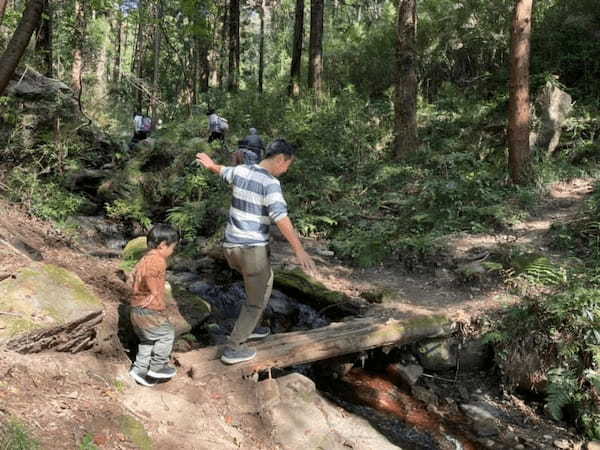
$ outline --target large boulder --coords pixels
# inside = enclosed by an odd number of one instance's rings
[[[556,149],[558,145],[564,123],[573,107],[572,99],[570,95],[549,81],[544,87],[537,99],[537,103],[540,109],[540,123],[539,128],[536,133],[532,136],[534,146],[551,155]]]
[[[281,448],[293,450],[304,448],[309,449],[347,450],[348,448],[361,449],[377,449],[382,450],[398,448],[372,427],[369,422],[359,417],[342,413],[339,407],[333,405],[320,396],[313,381],[296,372],[283,377],[265,380],[257,385],[257,400],[260,417],[274,439]]]
[[[51,264],[35,263],[18,271],[14,277],[0,282],[0,346],[23,352],[33,352],[48,349],[73,352],[89,348],[95,343],[97,325],[103,320],[103,303],[85,284],[77,275],[63,268]]]

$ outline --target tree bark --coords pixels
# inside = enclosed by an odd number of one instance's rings
[[[2,25],[4,15],[6,10],[7,0],[0,0],[0,25]]]
[[[311,0],[311,15],[310,30],[309,53],[309,62],[308,87],[314,90],[319,97],[322,93],[322,83],[323,61],[322,48],[323,30],[324,8],[324,0]]]
[[[530,54],[531,24],[533,5],[533,0],[516,0],[512,24],[511,36],[510,75],[508,122],[509,166],[512,181],[516,184],[523,184],[528,181],[530,173],[529,123],[530,119],[529,98],[529,76]]]
[[[288,95],[296,97],[300,95],[301,77],[301,61],[303,44],[304,26],[304,0],[296,0],[294,32],[291,67],[290,86],[289,84]]]
[[[395,116],[395,129],[394,152],[396,158],[402,158],[415,150],[418,145],[416,115],[417,86],[416,65],[416,25],[417,21],[416,6],[416,0],[399,0],[397,24],[396,67],[396,84],[394,104]]]
[[[240,51],[240,38],[239,33],[240,23],[239,25],[240,7],[239,0],[230,0],[229,17],[229,50],[228,83],[228,91],[236,91],[239,87],[239,73]]]
[[[159,90],[159,75],[160,63],[161,41],[161,37],[160,24],[162,24],[163,18],[163,2],[159,0],[156,9],[156,23],[154,27],[154,48],[153,57],[154,61],[153,74],[153,83],[151,103],[151,116],[155,122],[158,117],[158,98],[160,97]]]
[[[258,79],[258,92],[261,93],[263,92],[264,61],[264,14],[265,4],[264,0],[260,0],[260,9],[259,13],[260,17],[260,25],[259,48],[259,56]]]
[[[114,53],[113,74],[113,83],[119,83],[121,79],[121,49],[123,30],[123,18],[121,10],[117,11],[116,26],[115,35],[116,33],[116,41]]]
[[[143,72],[143,63],[145,48],[143,44],[144,12],[144,0],[139,0],[138,7],[138,18],[139,22],[138,27],[138,31],[136,41],[136,49],[134,57],[135,66],[135,72],[138,82],[142,82]],[[143,93],[142,89],[138,87],[136,93],[136,107],[139,112],[142,112],[142,107]]]
[[[86,24],[85,17],[85,5],[78,0],[75,0],[75,28],[73,38],[73,60],[71,73],[72,85],[73,88],[76,93],[80,93],[81,89],[81,81],[83,66],[82,44],[85,37],[85,28]]]
[[[223,83],[225,68],[225,60],[227,52],[228,46],[229,17],[229,5],[227,4],[227,0],[223,0],[225,1],[222,24],[221,52],[219,60],[218,83],[218,87],[221,88],[223,87]]]
[[[228,376],[246,376],[259,371],[274,368],[282,368],[316,361],[390,345],[406,344],[426,338],[445,336],[451,334],[452,324],[447,318],[440,316],[428,316],[399,320],[375,317],[357,319],[333,324],[322,328],[277,334],[255,345],[257,356],[253,360],[231,366],[224,366],[218,358],[219,353],[214,346],[177,355],[178,362],[186,371],[191,370],[193,380],[197,380],[218,374]]]
[[[47,77],[52,79],[53,75],[53,28],[52,9],[50,0],[44,0],[44,13],[41,20],[40,25],[37,31],[36,40],[36,45],[35,49],[40,58],[43,69],[41,72]]]
[[[39,25],[44,5],[44,0],[29,0],[27,3],[21,19],[12,37],[0,59],[0,96],[4,92],[22,56],[25,51],[34,31]]]

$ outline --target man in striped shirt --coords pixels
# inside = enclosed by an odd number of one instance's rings
[[[233,197],[224,239],[224,252],[230,266],[240,272],[243,276],[247,298],[221,357],[224,363],[233,364],[255,358],[256,351],[242,345],[246,340],[263,338],[271,334],[267,327],[257,327],[271,294],[273,277],[268,255],[269,225],[274,222],[292,247],[300,265],[306,270],[311,271],[315,268],[313,260],[304,249],[287,214],[287,205],[282,193],[280,182],[276,177],[285,173],[294,161],[295,148],[283,139],[278,139],[269,145],[264,158],[260,164],[227,167],[217,164],[205,153],[196,154],[197,161],[206,168],[219,175],[227,182],[233,185]]]

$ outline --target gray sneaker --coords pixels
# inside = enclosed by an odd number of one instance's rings
[[[246,361],[253,359],[256,355],[256,351],[252,349],[245,347],[240,347],[236,348],[230,347],[226,347],[223,352],[221,357],[221,361],[226,364],[234,364]]]
[[[133,366],[129,372],[130,377],[134,379],[137,383],[144,386],[151,387],[155,385],[156,383],[149,380],[146,378],[147,373]]]
[[[176,370],[175,368],[168,365],[166,365],[161,368],[156,370],[150,369],[147,374],[149,376],[153,378],[160,379],[169,379],[175,376],[176,374]]]
[[[265,338],[271,334],[271,331],[269,327],[257,327],[252,333],[249,337],[248,339],[261,339]]]

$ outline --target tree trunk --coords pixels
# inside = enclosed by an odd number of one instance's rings
[[[228,44],[229,18],[229,6],[227,2],[229,0],[223,0],[225,1],[223,17],[222,26],[221,51],[219,61],[218,84],[218,88],[223,88],[223,84],[225,68],[225,59],[227,54]]]
[[[533,0],[516,0],[511,32],[510,81],[508,121],[509,167],[513,183],[522,184],[527,183],[530,173],[529,122],[530,118],[529,101],[529,76],[530,54],[531,22],[533,6]]]
[[[21,353],[34,353],[51,349],[55,351],[69,352],[74,353],[91,348],[96,342],[97,333],[97,328],[103,320],[104,315],[103,311],[94,311],[79,319],[68,323],[51,328],[38,331],[13,339],[5,344],[7,349]]]
[[[43,14],[40,25],[37,31],[36,42],[36,52],[39,56],[43,68],[42,72],[46,77],[53,78],[53,33],[52,8],[49,0],[44,0],[44,8],[45,14]]]
[[[395,129],[394,152],[396,158],[402,158],[415,150],[418,145],[417,134],[416,111],[417,89],[416,62],[416,25],[417,21],[416,6],[416,0],[399,0],[397,26],[396,67],[396,88],[394,104],[395,116]]]
[[[0,59],[0,95],[2,95],[12,76],[27,46],[34,31],[39,25],[44,5],[44,0],[29,0],[24,11],[21,19],[12,37]]]
[[[259,56],[258,79],[258,92],[261,93],[263,92],[263,87],[264,65],[264,14],[265,4],[264,0],[261,0],[260,5],[260,9],[259,13],[260,17],[260,25],[259,48]]]
[[[144,0],[139,0],[138,7],[138,20],[139,20],[137,37],[136,42],[136,50],[134,58],[135,64],[135,73],[139,83],[142,83],[144,53],[145,48],[143,44],[144,12]],[[138,86],[136,93],[136,108],[140,113],[142,110],[143,90]]]
[[[0,0],[0,25],[2,25],[3,19],[5,13],[7,2],[7,0]]]
[[[229,19],[229,50],[228,83],[228,91],[236,91],[239,87],[239,72],[240,50],[239,22],[240,8],[239,0],[230,0]]]
[[[159,74],[160,64],[161,38],[160,24],[162,24],[163,18],[163,2],[159,0],[156,11],[156,23],[154,27],[154,48],[153,57],[154,61],[153,74],[153,83],[151,103],[151,116],[155,122],[158,117],[158,100],[160,96],[159,91]]]
[[[291,96],[297,97],[300,93],[301,69],[301,63],[304,29],[304,0],[296,0],[295,14],[294,35],[293,47],[292,51],[291,72],[290,83],[288,93]]]
[[[123,18],[121,10],[117,11],[116,34],[116,41],[114,53],[113,73],[112,82],[115,83],[119,83],[121,79],[121,48],[122,40]]]
[[[322,48],[323,30],[324,8],[324,0],[311,0],[311,14],[310,31],[309,54],[309,62],[308,87],[314,90],[319,97],[322,93],[322,81],[323,63]]]
[[[86,21],[85,20],[85,5],[78,0],[75,0],[75,28],[73,36],[73,61],[71,75],[73,88],[76,93],[80,93],[81,89],[81,81],[83,65],[82,47],[84,43]]]
[[[272,368],[282,368],[316,361],[390,345],[403,345],[427,338],[445,336],[451,334],[452,324],[446,317],[432,315],[399,320],[379,317],[361,318],[338,323],[333,323],[325,327],[308,330],[277,334],[254,345],[257,352],[256,358],[250,361],[232,366],[224,366],[218,358],[219,354],[215,346],[179,354],[177,360],[186,373],[191,370],[193,380],[200,380],[207,376],[241,376]]]

